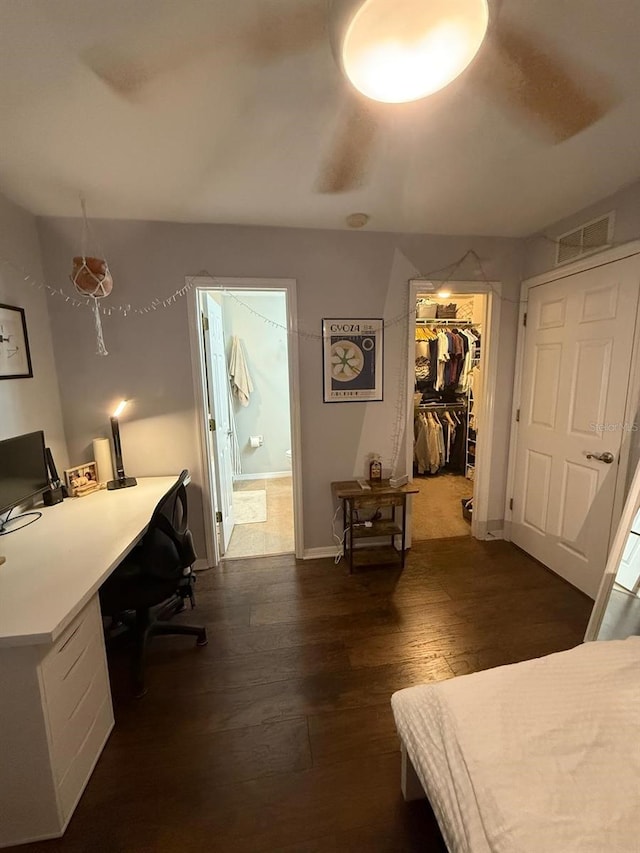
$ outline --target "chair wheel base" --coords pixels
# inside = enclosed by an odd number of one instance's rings
[[[205,647],[208,643],[208,638],[205,631],[200,637],[199,635],[196,642],[196,646],[201,647]]]

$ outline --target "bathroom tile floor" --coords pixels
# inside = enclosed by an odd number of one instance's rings
[[[293,495],[291,477],[278,477],[270,479],[244,480],[234,483],[234,492],[241,491],[266,490],[267,500],[267,521],[258,523],[236,524],[224,559],[231,559],[294,552]]]

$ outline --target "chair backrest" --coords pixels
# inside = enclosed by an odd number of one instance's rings
[[[141,542],[140,563],[144,573],[162,579],[179,579],[192,566],[196,559],[192,536],[188,526],[188,512],[185,482],[190,472],[186,469],[181,472],[177,481],[158,503],[153,513],[147,530]]]

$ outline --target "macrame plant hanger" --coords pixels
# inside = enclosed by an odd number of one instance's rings
[[[89,240],[96,242],[91,231],[86,211],[85,199],[81,199],[81,204],[83,220],[82,239],[82,255],[73,258],[73,270],[71,279],[77,291],[91,300],[94,319],[97,343],[97,355],[107,356],[108,352],[104,342],[100,310],[98,300],[107,296],[112,292],[113,282],[107,262],[103,257],[93,257],[88,254]]]

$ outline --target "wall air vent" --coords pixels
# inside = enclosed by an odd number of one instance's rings
[[[590,221],[570,231],[558,236],[557,241],[556,266],[570,262],[605,249],[612,244],[614,228],[614,213],[610,212],[606,215]]]

